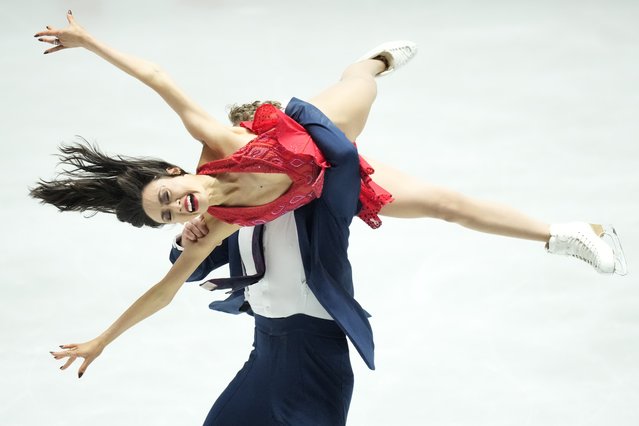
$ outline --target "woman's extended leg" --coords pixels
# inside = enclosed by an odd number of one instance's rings
[[[576,257],[592,265],[598,272],[625,275],[627,271],[625,258],[617,235],[614,229],[606,229],[600,225],[591,225],[581,222],[551,225],[532,218],[510,207],[469,197],[448,189],[428,184],[379,162],[367,159],[375,171],[374,178],[376,182],[392,194],[396,200],[382,207],[380,214],[391,217],[408,218],[430,217],[453,222],[474,230],[511,237],[545,242],[548,252]],[[601,238],[605,234],[613,240],[607,244]]]
[[[425,183],[382,163],[369,161],[376,171],[374,180],[393,195],[395,201],[385,206],[380,213],[387,216],[407,218],[430,217],[446,220],[478,231],[545,242],[550,238],[549,225],[531,218],[509,207],[471,198],[450,190]],[[355,140],[364,127],[377,93],[377,86],[375,76],[385,70],[387,64],[380,60],[371,59],[351,64],[343,73],[339,82],[324,91],[310,100],[342,130],[350,140]]]
[[[373,177],[375,182],[390,192],[394,196],[395,201],[383,207],[380,214],[391,217],[408,218],[430,217],[449,221],[477,231],[544,242],[548,242],[550,238],[550,225],[532,218],[508,206],[473,198],[443,187],[431,185],[382,163],[366,158],[375,170]]]
[[[388,216],[406,218],[431,217],[453,222],[474,230],[501,235],[544,242],[551,253],[564,254],[577,257],[591,264],[600,272],[625,271],[625,263],[620,245],[613,258],[611,247],[601,241],[602,227],[598,225],[592,226],[582,223],[562,225],[550,225],[532,218],[510,207],[472,198],[456,192],[422,182],[382,163],[369,161],[375,170],[374,181],[393,195],[395,201],[383,207],[379,214]],[[364,128],[373,102],[377,93],[376,76],[389,67],[389,62],[377,59],[369,59],[352,64],[344,72],[339,82],[310,100],[342,130],[350,140],[354,141]],[[404,63],[415,54],[413,45],[404,59]]]
[[[377,87],[375,76],[385,70],[386,66],[384,62],[380,60],[371,59],[355,63],[346,68],[338,82],[308,101],[322,111],[350,140],[354,141],[364,128],[367,119],[373,102],[377,93]]]
[[[348,139],[354,142],[365,126],[372,104],[375,99],[377,92],[376,76],[387,74],[404,65],[412,59],[417,52],[417,47],[414,42],[406,40],[398,40],[384,43],[367,52],[359,61],[348,66],[341,76],[340,81],[311,99],[310,103],[317,107],[339,128],[344,132]]]

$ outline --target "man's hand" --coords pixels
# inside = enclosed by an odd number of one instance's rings
[[[181,240],[179,242],[182,247],[186,247],[188,245],[197,243],[200,239],[205,237],[209,232],[208,226],[207,226],[203,216],[199,216],[191,221],[185,223],[181,236]]]

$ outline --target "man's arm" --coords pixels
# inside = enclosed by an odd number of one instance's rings
[[[356,214],[360,190],[359,157],[356,147],[317,107],[293,97],[284,112],[305,128],[331,167],[326,173],[321,199],[325,202],[335,216],[344,217],[350,220]]]

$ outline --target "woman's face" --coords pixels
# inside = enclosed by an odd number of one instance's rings
[[[159,178],[149,183],[142,191],[142,206],[145,212],[150,218],[159,223],[184,223],[205,212],[208,207],[208,195],[200,177],[196,175],[186,174],[178,176],[170,176]]]

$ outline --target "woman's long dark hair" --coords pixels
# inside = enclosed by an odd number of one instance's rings
[[[115,214],[120,221],[130,223],[136,227],[148,226],[157,227],[161,225],[147,216],[142,207],[142,190],[149,183],[159,177],[171,176],[167,170],[178,166],[156,159],[119,156],[111,157],[103,153],[96,147],[83,140],[83,143],[60,146],[59,164],[65,169],[54,180],[48,181],[40,179],[36,186],[30,189],[30,195],[44,203],[52,204],[62,211],[75,211],[82,212],[89,211]]]
[[[142,191],[147,184],[160,177],[172,176],[166,169],[175,168],[182,169],[165,161],[149,158],[137,158],[121,156],[112,157],[105,154],[82,138],[82,143],[60,146],[59,164],[65,169],[53,180],[49,181],[40,179],[36,186],[30,189],[30,195],[43,203],[52,204],[61,211],[102,212],[115,214],[119,220],[140,227],[144,226],[157,227],[162,226],[147,216],[142,207]],[[263,104],[271,104],[278,108],[282,107],[281,102],[268,100],[230,106],[229,119],[234,126],[243,121],[251,121],[257,108]]]

